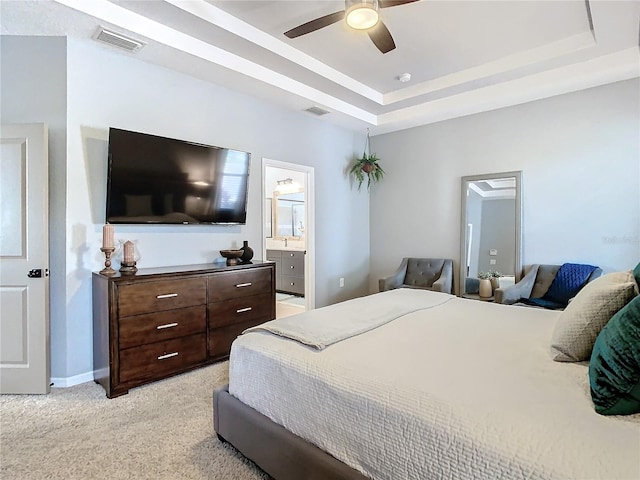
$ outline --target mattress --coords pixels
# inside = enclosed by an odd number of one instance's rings
[[[635,479],[640,478],[640,416],[608,417],[595,414],[589,393],[587,364],[554,363],[548,354],[551,334],[559,312],[453,298],[435,307],[410,313],[365,333],[334,344],[321,351],[261,330],[244,334],[233,343],[230,360],[230,393],[251,407],[355,469],[376,480],[397,479]],[[423,295],[447,295],[424,290]]]

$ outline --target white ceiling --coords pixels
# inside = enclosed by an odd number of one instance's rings
[[[104,45],[109,49],[253,95],[297,111],[316,106],[330,112],[321,118],[349,128],[378,134],[525,102],[640,76],[640,0],[625,1],[603,0],[470,0],[426,0],[380,10],[382,19],[393,36],[397,49],[381,55],[364,32],[353,31],[341,22],[291,40],[282,33],[315,18],[344,9],[344,0],[64,0],[0,1],[1,33],[16,35],[67,35],[91,41],[100,25],[147,43],[137,54]],[[410,72],[412,81],[402,84],[397,76]]]

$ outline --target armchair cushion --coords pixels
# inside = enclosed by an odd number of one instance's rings
[[[452,293],[453,275],[453,263],[451,259],[411,258],[404,258],[395,273],[379,280],[379,290],[383,291],[401,287],[416,288],[420,288],[438,291],[445,293]]]

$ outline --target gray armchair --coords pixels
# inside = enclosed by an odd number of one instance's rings
[[[495,289],[494,294],[495,302],[505,304],[513,304],[525,299],[541,299],[545,297],[559,270],[562,265],[550,265],[534,264],[525,276],[517,283],[508,287]],[[599,267],[595,267],[582,286],[594,279],[602,275],[602,271]]]
[[[418,288],[431,290],[451,294],[453,282],[453,261],[449,259],[415,258],[403,258],[402,262],[394,274],[386,277],[379,279],[379,289],[381,292],[401,287],[408,288]]]

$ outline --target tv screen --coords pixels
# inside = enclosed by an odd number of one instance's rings
[[[109,129],[109,156],[106,222],[117,224],[245,224],[250,162],[250,153],[113,128]]]

